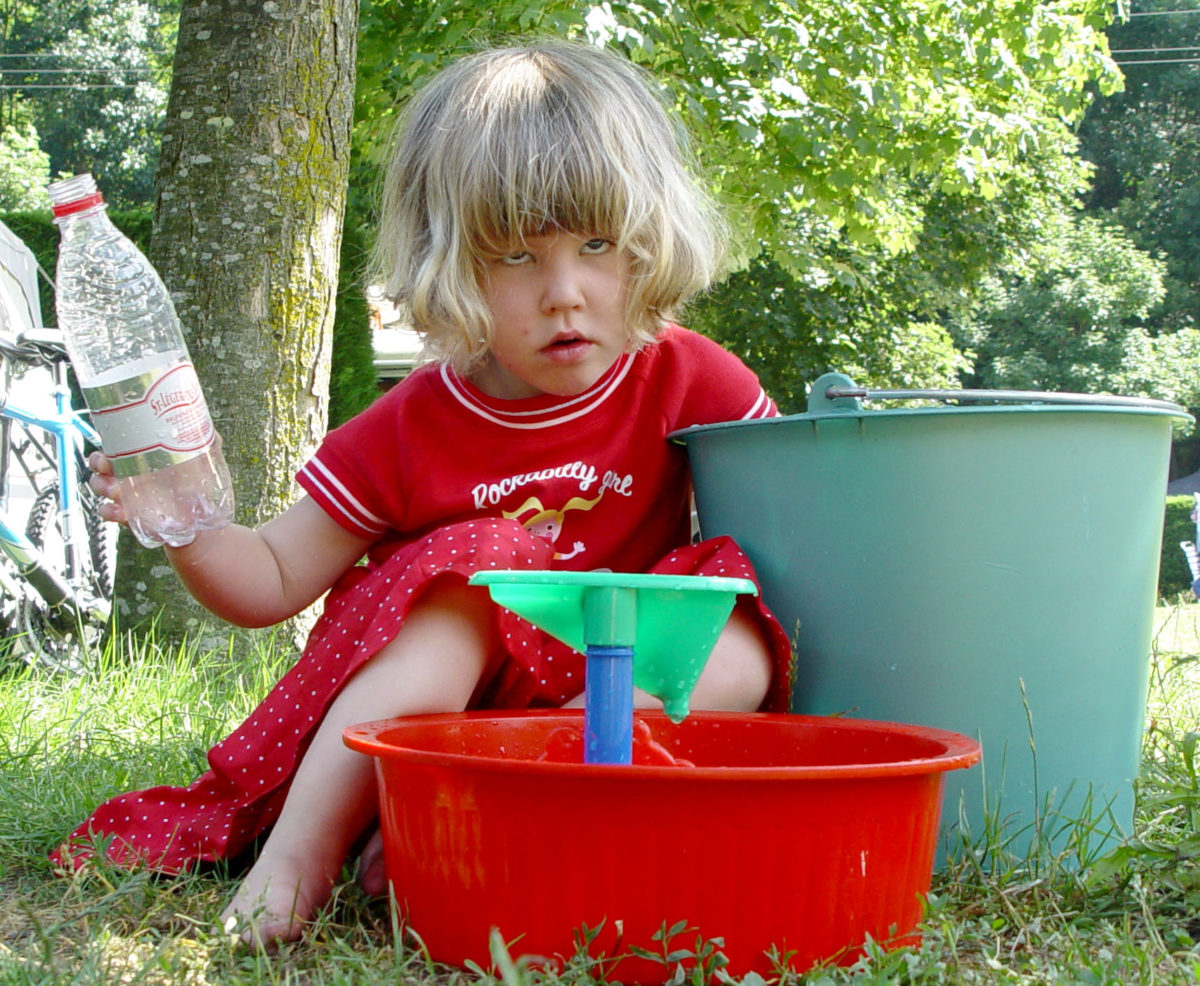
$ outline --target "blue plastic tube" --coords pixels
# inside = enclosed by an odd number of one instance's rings
[[[584,763],[632,764],[633,664],[634,648],[630,646],[610,646],[588,645],[586,652],[586,678],[584,740]]]

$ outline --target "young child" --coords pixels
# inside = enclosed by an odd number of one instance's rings
[[[691,545],[686,453],[665,435],[685,426],[777,414],[752,372],[719,346],[670,322],[671,312],[710,280],[720,254],[719,225],[687,170],[678,136],[648,81],[630,63],[594,47],[553,42],[484,51],[463,59],[438,76],[410,104],[386,177],[377,260],[388,291],[423,335],[433,360],[327,438],[297,476],[305,495],[258,531],[235,525],[166,552],[184,584],[212,613],[241,626],[264,626],[286,619],[331,590],[301,659],[242,726],[209,753],[210,769],[187,788],[165,787],[119,796],[99,807],[56,853],[61,864],[78,866],[103,845],[111,861],[174,873],[199,861],[235,857],[263,832],[270,832],[223,917],[227,926],[264,941],[294,939],[327,900],[347,857],[378,814],[372,762],[342,745],[344,726],[381,717],[486,708],[582,704],[584,658],[494,604],[466,579],[476,570],[555,568],[753,577],[748,562],[728,538]],[[691,700],[694,709],[786,708],[788,640],[759,600],[743,597],[721,635]],[[364,853],[363,885],[380,892],[384,882],[377,840]],[[94,488],[108,498],[117,495],[106,460],[97,455]],[[104,516],[124,520],[119,501]]]

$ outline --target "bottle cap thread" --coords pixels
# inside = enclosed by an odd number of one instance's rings
[[[68,179],[52,183],[47,189],[51,199],[53,215],[56,219],[93,208],[104,204],[103,196],[97,189],[93,176],[87,172]]]

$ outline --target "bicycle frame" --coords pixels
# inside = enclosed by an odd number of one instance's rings
[[[53,362],[52,408],[40,410],[15,401],[10,393],[0,394],[0,416],[23,426],[40,428],[52,437],[58,493],[58,505],[67,571],[61,574],[49,567],[36,545],[12,523],[7,510],[0,510],[0,548],[15,564],[20,575],[45,601],[51,613],[80,617],[86,614],[102,619],[107,617],[107,607],[103,600],[80,597],[74,587],[83,569],[80,556],[88,550],[86,528],[81,505],[75,457],[82,454],[85,440],[99,446],[99,437],[88,421],[72,408],[64,360]],[[21,598],[21,591],[8,574],[0,570],[0,581],[13,598]]]

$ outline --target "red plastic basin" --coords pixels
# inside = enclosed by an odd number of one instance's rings
[[[437,961],[460,966],[467,960],[489,967],[489,931],[497,927],[513,953],[560,961],[574,954],[577,929],[605,924],[590,952],[627,956],[605,972],[623,982],[663,982],[665,967],[628,955],[629,945],[660,952],[653,934],[682,920],[691,930],[671,945],[692,948],[697,938],[723,938],[731,975],[772,972],[771,946],[798,971],[825,960],[852,962],[867,935],[890,945],[913,943],[932,871],[945,771],[971,766],[981,755],[976,741],[949,731],[871,721],[765,714],[694,713],[677,726],[660,714],[639,714],[656,742],[695,767],[576,764],[539,761],[556,729],[582,725],[577,709],[426,716],[361,724],[344,731],[346,745],[376,758],[387,872],[403,915]]]

